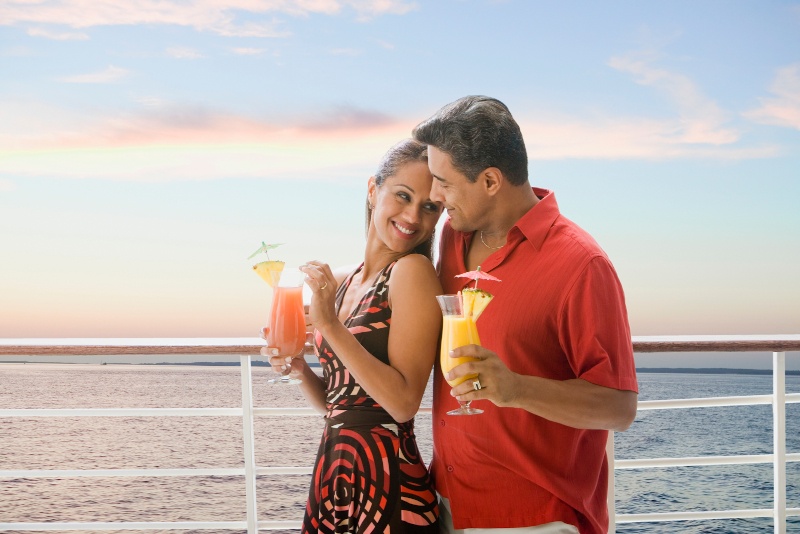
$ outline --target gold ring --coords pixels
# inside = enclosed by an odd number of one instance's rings
[[[325,285],[320,286],[319,289],[320,290],[322,290],[326,288],[328,284],[326,280],[324,284]]]
[[[477,380],[473,381],[473,387],[475,391],[481,390],[483,386],[481,384],[479,379],[475,379]]]

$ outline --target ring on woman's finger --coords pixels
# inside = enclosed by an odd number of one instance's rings
[[[324,290],[327,286],[328,284],[327,279],[324,284],[325,285],[320,286],[319,289],[320,290]]]
[[[473,381],[473,389],[476,391],[481,390],[483,387],[479,379],[475,379],[477,380]]]

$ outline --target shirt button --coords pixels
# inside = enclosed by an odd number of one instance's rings
[[[445,421],[443,420],[440,421],[440,426],[445,426]]]
[[[454,471],[454,467],[452,465],[448,465],[447,467],[447,471],[449,472],[453,472]]]

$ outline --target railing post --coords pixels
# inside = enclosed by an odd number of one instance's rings
[[[616,530],[616,518],[615,495],[615,463],[614,440],[614,431],[608,431],[608,437],[606,447],[606,453],[608,465],[608,487],[607,504],[609,520],[608,530],[608,534],[615,534]]]
[[[786,419],[785,409],[786,405],[785,382],[785,352],[773,352],[773,402],[774,484],[774,534],[782,534],[786,532]]]
[[[251,359],[249,355],[241,355],[240,360],[243,420],[242,425],[245,474],[247,529],[248,534],[258,534],[258,520],[256,490],[256,468],[254,448],[255,439],[254,434],[253,404],[251,370]]]

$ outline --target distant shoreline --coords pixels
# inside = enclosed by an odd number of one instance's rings
[[[772,375],[772,369],[749,369],[727,368],[636,368],[637,373],[680,373],[703,374],[741,374],[764,375]],[[786,370],[786,375],[800,375],[800,370]]]
[[[722,368],[685,368],[643,367],[635,369],[638,374],[657,373],[690,374],[729,374],[752,375],[772,375],[772,369]],[[239,366],[239,361],[229,362],[159,362],[155,363],[145,362],[135,363],[125,362],[81,363],[83,365],[163,366]],[[19,361],[0,361],[0,365],[5,364],[39,364],[44,363],[73,365],[78,362],[34,362],[17,360]],[[252,360],[251,367],[270,367],[266,361]],[[800,376],[800,370],[787,370],[785,375]],[[317,367],[320,365],[309,362],[310,366]]]

